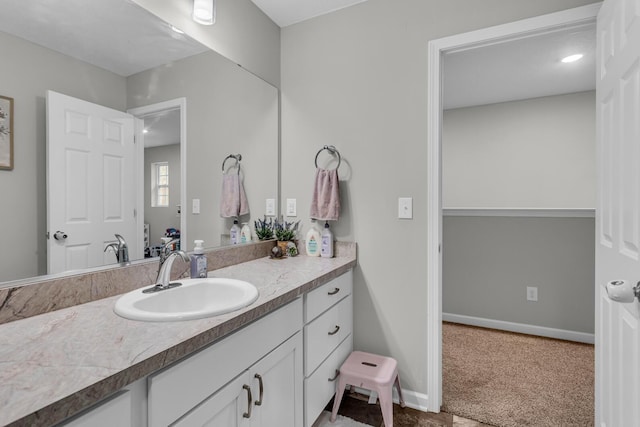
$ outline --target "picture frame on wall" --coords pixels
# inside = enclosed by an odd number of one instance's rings
[[[13,114],[13,98],[0,95],[0,170],[13,170],[14,163],[13,146],[14,137]]]

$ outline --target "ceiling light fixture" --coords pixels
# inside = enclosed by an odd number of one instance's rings
[[[194,0],[193,6],[193,10],[192,19],[196,22],[203,25],[212,25],[215,23],[216,13],[216,9],[215,0]]]
[[[561,62],[565,63],[569,63],[574,62],[580,60],[583,56],[583,54],[572,54],[574,55],[570,55],[562,59]]]

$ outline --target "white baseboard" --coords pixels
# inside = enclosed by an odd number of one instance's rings
[[[442,320],[444,321],[469,325],[520,333],[572,341],[591,344],[595,343],[594,334],[565,330],[525,324],[483,318],[447,313],[442,313]]]
[[[427,395],[403,388],[402,391],[404,400],[406,406],[423,412],[428,412],[428,397]],[[352,386],[353,389],[358,393],[368,396],[372,393],[370,390],[364,389],[358,387]],[[398,404],[399,402],[397,391],[394,386],[393,393],[393,399],[394,403]]]

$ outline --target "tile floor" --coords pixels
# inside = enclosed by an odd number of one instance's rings
[[[488,425],[442,412],[437,414],[418,411],[408,407],[402,408],[398,405],[394,404],[394,427],[491,427]],[[346,392],[344,396],[338,414],[375,427],[384,427],[379,404],[371,405],[367,403],[368,397],[357,393],[350,392]],[[327,407],[327,410],[331,411],[333,403],[332,400]]]

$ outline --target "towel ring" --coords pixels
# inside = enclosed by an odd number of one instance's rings
[[[234,159],[236,162],[236,164],[234,165],[238,166],[238,173],[240,172],[239,169],[239,164],[242,159],[242,155],[241,154],[233,155],[235,154],[230,154],[224,159],[222,165],[222,170],[224,174],[225,169],[225,165],[227,160],[230,159]]]
[[[338,164],[335,169],[339,169],[341,162],[341,156],[339,152],[334,145],[325,145],[323,148],[318,151],[315,157],[315,165],[318,169],[318,165],[317,160],[319,155],[322,151],[327,150],[330,154],[335,155],[337,155],[338,159]]]

